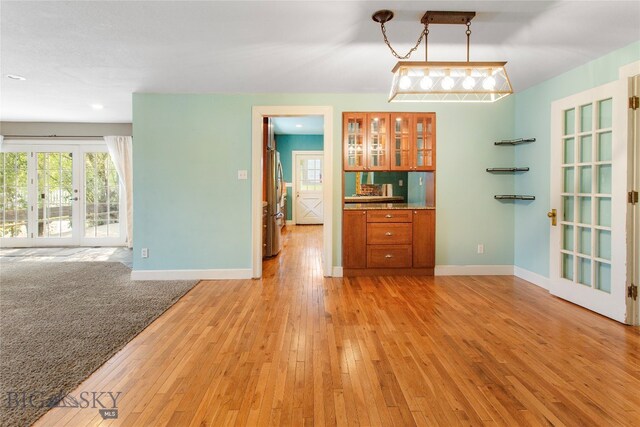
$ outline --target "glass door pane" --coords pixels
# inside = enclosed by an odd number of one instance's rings
[[[28,153],[24,152],[7,152],[5,153],[0,153],[0,206],[1,210],[0,225],[0,237],[5,238],[19,238],[26,239],[30,231],[28,227]]]
[[[365,115],[354,115],[346,117],[344,122],[345,132],[344,136],[345,140],[344,166],[345,170],[365,170],[365,158],[364,154],[365,148]]]
[[[425,171],[435,170],[435,151],[434,147],[435,131],[435,114],[424,114],[426,115],[416,117],[414,125],[414,162],[413,169],[416,170],[427,170]]]
[[[610,134],[611,99],[604,99],[563,110],[562,163],[562,186],[561,197],[563,201],[560,216],[564,243],[560,248],[562,260],[562,276],[576,285],[584,286],[607,293],[610,293],[611,273],[611,201],[612,187],[611,182],[612,164],[610,152]]]
[[[78,191],[74,187],[73,152],[36,152],[37,208],[36,212],[37,238],[46,239],[55,238],[72,240],[74,224],[73,219],[74,201],[78,201]]]
[[[120,237],[120,188],[118,175],[109,154],[105,152],[90,152],[84,154],[84,227],[83,238],[102,238],[111,237],[116,238]]]
[[[370,170],[388,170],[389,168],[389,114],[369,114],[368,119],[368,127],[367,168]]]
[[[391,162],[391,169],[398,170],[410,170],[412,165],[411,148],[411,131],[412,127],[410,121],[411,115],[402,114],[394,115],[392,114],[390,118],[392,128],[391,145],[392,143]]]

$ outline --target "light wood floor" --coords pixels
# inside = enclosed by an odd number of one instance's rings
[[[261,281],[206,281],[198,285],[81,385],[77,391],[121,391],[118,421],[103,421],[95,409],[55,409],[46,414],[37,425],[219,426],[224,425],[470,425],[538,425],[597,426],[640,425],[640,330],[624,326],[553,297],[545,291],[512,276],[442,277],[431,278],[399,277],[324,279],[321,270],[321,227],[289,227],[284,253],[265,264],[264,277]]]

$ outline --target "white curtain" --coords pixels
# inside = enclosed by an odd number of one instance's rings
[[[129,248],[133,247],[133,202],[132,198],[133,194],[132,153],[132,136],[105,136],[104,139],[108,149],[111,158],[117,171],[122,188],[124,188],[124,195],[126,203],[126,210],[125,215],[121,215],[121,221],[124,220],[126,229],[126,240]]]

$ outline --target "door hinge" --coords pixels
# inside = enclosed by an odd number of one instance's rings
[[[629,97],[629,108],[635,110],[639,108],[640,108],[640,97],[636,96],[633,96]]]
[[[637,204],[639,200],[639,195],[638,191],[632,191],[628,192],[628,203],[633,204]]]
[[[630,284],[627,289],[627,295],[628,297],[634,299],[632,300],[636,300],[638,296],[638,286],[633,284]]]

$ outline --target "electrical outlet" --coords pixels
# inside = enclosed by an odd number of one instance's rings
[[[248,171],[246,170],[238,170],[237,175],[238,173],[238,180],[244,180],[248,179]]]
[[[403,185],[404,184],[402,179],[401,178],[398,182],[399,187],[402,187]]]
[[[141,257],[144,258],[148,258],[149,254],[148,248],[142,248],[141,251]]]
[[[477,253],[479,254],[483,254],[484,252],[484,245],[482,244],[478,244],[477,247]]]

